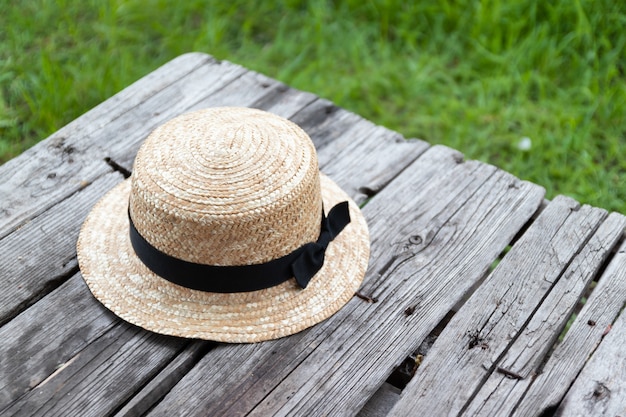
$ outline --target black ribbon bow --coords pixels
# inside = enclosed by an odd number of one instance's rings
[[[330,242],[343,230],[346,225],[350,223],[350,218],[348,202],[346,201],[336,205],[329,211],[328,216],[322,216],[322,222],[321,231],[317,241],[305,244],[302,248],[302,252],[291,265],[291,269],[296,281],[302,288],[306,288],[311,279],[322,267],[324,263],[326,250]]]
[[[349,204],[345,201],[334,206],[326,216],[322,213],[320,233],[316,242],[310,242],[283,257],[260,264],[229,266],[219,266],[193,263],[169,255],[152,246],[137,230],[129,213],[129,231],[131,243],[136,255],[152,272],[173,283],[196,290],[225,293],[255,291],[277,285],[293,277],[301,288],[305,288],[316,273],[320,270],[324,263],[326,249],[331,241],[350,223]]]

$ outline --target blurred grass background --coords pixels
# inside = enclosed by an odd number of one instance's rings
[[[626,213],[626,159],[622,154],[626,144],[626,3],[609,0],[456,0],[401,1],[397,0],[224,1],[108,0],[25,0],[0,2],[0,163],[8,160],[173,57],[189,51],[203,51],[263,73],[299,89],[310,91],[404,135],[454,147],[473,159],[486,161],[545,187],[549,198],[562,193],[584,202]]]

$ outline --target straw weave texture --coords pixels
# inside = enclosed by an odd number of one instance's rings
[[[362,281],[369,257],[369,238],[366,223],[358,207],[334,182],[318,171],[315,149],[307,135],[296,125],[275,115],[257,110],[236,108],[214,108],[179,116],[154,131],[143,144],[137,156],[132,177],[108,192],[94,207],[82,227],[77,247],[81,273],[94,296],[120,317],[141,327],[164,334],[229,342],[254,342],[282,337],[305,329],[329,317],[350,300]],[[318,237],[322,204],[327,210],[346,199],[350,202],[351,223],[329,244],[323,266],[305,289],[299,288],[293,279],[274,287],[252,292],[219,294],[189,289],[172,283],[151,272],[134,254],[128,234],[128,207],[138,230],[151,244],[169,255],[192,262],[214,265],[238,265],[264,262],[282,256]]]
[[[237,265],[266,262],[292,252],[305,242],[315,240],[319,232],[321,209],[317,158],[310,137],[296,125],[270,113],[252,109],[214,108],[183,115],[156,129],[143,144],[135,160],[130,209],[133,221],[139,232],[156,248],[170,255],[187,261],[215,265]]]

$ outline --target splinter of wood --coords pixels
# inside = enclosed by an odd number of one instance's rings
[[[368,302],[369,303],[377,303],[378,301],[378,299],[363,294],[359,292],[356,292],[355,295],[359,298]]]
[[[518,380],[522,380],[525,379],[522,375],[498,366],[496,369],[497,372],[502,374],[509,378]]]

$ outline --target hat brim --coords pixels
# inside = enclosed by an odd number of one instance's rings
[[[324,175],[320,173],[323,206],[329,208],[342,201],[349,201],[351,221],[327,248],[323,267],[313,278],[305,289],[301,289],[293,279],[276,286],[258,291],[238,293],[216,293],[193,290],[170,282],[153,273],[135,255],[129,239],[128,203],[131,186],[129,179],[114,187],[95,205],[82,226],[77,244],[77,253],[80,271],[92,294],[106,307],[124,320],[148,330],[167,335],[236,343],[256,342],[278,338],[299,332],[324,320],[336,312],[351,299],[363,280],[369,259],[369,234],[365,220],[359,208],[340,187]]]

